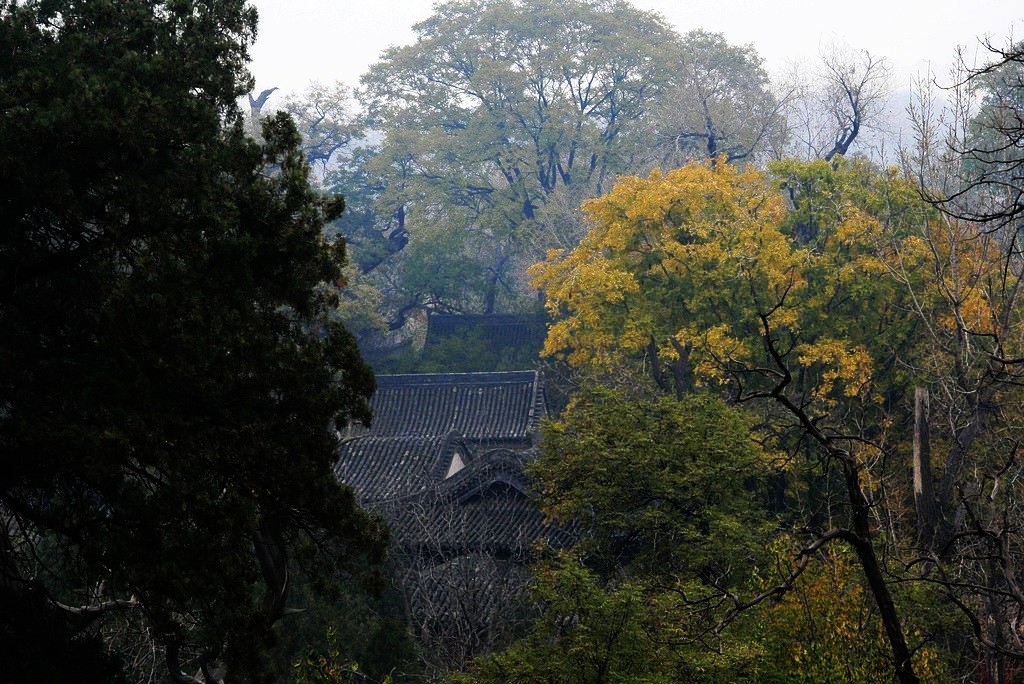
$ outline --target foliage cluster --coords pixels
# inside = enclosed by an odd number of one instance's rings
[[[296,571],[309,576],[302,592],[322,594],[344,576],[375,576],[388,535],[330,472],[340,423],[367,419],[374,380],[345,324],[366,339],[396,331],[426,312],[528,310],[527,265],[553,319],[544,352],[568,364],[579,390],[544,434],[544,455],[532,469],[548,516],[581,532],[579,545],[536,566],[533,595],[542,612],[531,633],[507,650],[481,659],[457,681],[916,681],[970,676],[1009,681],[1024,657],[1019,451],[1024,357],[1021,236],[1022,49],[993,49],[994,63],[965,76],[963,87],[982,93],[975,117],[965,107],[937,156],[930,121],[918,121],[919,149],[906,155],[903,172],[844,157],[877,97],[878,61],[831,62],[828,112],[839,128],[805,140],[823,160],[780,159],[793,131],[784,113],[793,93],[774,93],[755,51],[701,30],[680,37],[659,17],[619,1],[452,0],[415,28],[416,44],[390,49],[362,80],[363,118],[352,115],[346,89],[318,87],[286,104],[286,113],[247,122],[236,103],[253,86],[244,69],[257,18],[245,2],[0,0],[0,383],[0,652],[17,654],[3,676],[17,680],[153,678],[168,667],[175,682],[275,676],[265,654],[276,638],[286,643],[298,681],[384,678],[409,641],[389,610],[353,591],[318,652],[323,606],[290,633],[276,632]],[[469,370],[469,363],[518,364],[471,339],[446,342],[415,361],[418,369]],[[325,186],[349,189],[352,212],[310,187],[311,160]],[[363,641],[339,642],[356,621],[374,627]],[[346,239],[358,250],[346,270]]]
[[[324,240],[322,228],[340,215],[344,202],[323,197],[311,189],[296,127],[284,113],[264,120],[262,144],[246,136],[236,100],[252,87],[244,68],[257,17],[243,2],[98,2],[0,2],[0,358],[0,646],[7,676],[20,681],[51,681],[60,662],[89,678],[89,647],[142,641],[144,651],[115,653],[125,666],[148,654],[154,671],[185,679],[182,668],[202,669],[208,681],[226,662],[236,676],[260,677],[274,622],[285,614],[290,576],[301,569],[321,588],[349,572],[359,574],[381,561],[387,533],[332,476],[336,423],[369,419],[368,399],[375,385],[350,333],[326,319],[334,304],[326,283],[341,283],[345,242]],[[42,650],[68,656],[32,658]]]
[[[512,312],[532,309],[533,298],[523,272],[548,247],[574,245],[583,232],[577,209],[579,202],[609,189],[618,175],[723,154],[730,160],[763,160],[781,148],[786,139],[785,97],[778,97],[754,49],[732,45],[721,35],[697,30],[680,36],[659,16],[622,2],[523,0],[461,0],[438,4],[432,16],[414,27],[416,42],[387,50],[365,76],[355,96],[364,113],[357,117],[344,93],[315,86],[304,96],[285,103],[301,120],[315,122],[306,142],[311,158],[321,159],[325,127],[333,127],[336,139],[345,139],[323,177],[326,185],[344,191],[353,209],[336,225],[354,247],[355,260],[381,297],[379,311],[389,329],[400,329],[416,312]]]
[[[548,512],[581,527],[580,559],[542,570],[570,579],[583,572],[603,594],[584,593],[598,619],[605,601],[617,595],[635,609],[620,624],[646,628],[647,650],[678,635],[674,659],[644,661],[653,671],[595,675],[593,681],[697,681],[680,667],[697,667],[709,677],[770,682],[769,670],[786,681],[873,681],[894,676],[903,683],[948,676],[952,667],[1008,672],[1014,655],[999,617],[1019,610],[993,565],[1016,568],[1016,507],[999,494],[1017,478],[1012,426],[1019,417],[1015,365],[1022,332],[1016,238],[938,211],[897,170],[878,170],[860,161],[776,162],[767,174],[716,160],[620,181],[607,195],[584,205],[593,228],[574,250],[554,250],[531,271],[554,319],[545,349],[574,367],[583,385],[616,383],[634,396],[613,401],[584,390],[549,431],[537,475]],[[573,610],[559,603],[535,637],[481,664],[473,675],[490,682],[500,668],[528,667],[572,653],[616,659],[621,642],[588,640],[589,653],[564,633]],[[753,412],[729,416],[736,440],[701,424],[696,403],[708,391]],[[936,414],[949,413],[949,424],[913,438],[915,387],[934,387]],[[781,501],[722,498],[722,492],[756,491],[757,479],[780,486]],[[662,441],[673,450],[693,450],[680,479],[662,454]],[[977,654],[963,651],[964,635],[973,629],[984,648]],[[780,456],[743,461],[753,442]],[[914,482],[907,482],[912,451],[926,455]],[[708,660],[709,637],[725,659]],[[762,552],[767,539],[780,550],[773,559]],[[665,409],[687,417],[681,424],[665,419]],[[763,522],[732,518],[759,512]],[[678,526],[687,511],[695,527]],[[651,405],[650,393],[672,396]],[[637,567],[655,568],[656,582]]]

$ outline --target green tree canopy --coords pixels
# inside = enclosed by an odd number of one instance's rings
[[[796,539],[807,534],[785,532],[791,513],[768,514],[764,486],[782,471],[792,472],[791,463],[763,448],[763,436],[753,429],[754,417],[706,392],[689,394],[680,400],[631,398],[621,392],[603,389],[578,392],[562,416],[545,428],[542,457],[531,467],[547,514],[578,531],[580,540],[572,549],[535,565],[532,594],[541,612],[530,633],[504,651],[480,658],[458,682],[544,681],[598,682],[888,682],[891,666],[884,630],[862,586],[848,550],[821,544],[801,548]],[[922,673],[933,680],[943,670],[935,648],[929,645],[916,655]]]
[[[772,470],[770,457],[751,439],[752,419],[709,394],[693,394],[678,402],[668,398],[632,401],[616,391],[598,390],[578,393],[560,419],[547,425],[543,435],[543,454],[530,471],[543,491],[542,506],[550,517],[572,525],[582,536],[578,550],[606,572],[645,576],[664,574],[681,581],[740,582],[732,574],[751,564],[736,559],[755,557],[765,538],[771,537],[771,526],[761,504],[764,484]]]
[[[463,681],[472,682],[527,681],[608,682],[716,681],[704,669],[729,669],[724,658],[700,656],[697,644],[727,617],[733,603],[722,592],[746,592],[751,588],[752,568],[766,560],[765,544],[775,527],[761,503],[764,483],[772,471],[772,459],[751,437],[751,418],[710,394],[694,394],[678,402],[670,398],[636,399],[614,390],[580,391],[561,416],[544,427],[541,457],[531,467],[547,515],[577,532],[580,540],[571,550],[536,565],[532,593],[542,611],[530,634],[503,652],[479,659]]]
[[[369,111],[368,124],[383,136],[380,148],[364,165],[381,186],[374,204],[378,227],[396,247],[395,236],[408,235],[409,252],[394,256],[388,279],[380,287],[392,304],[392,324],[399,325],[410,307],[481,312],[527,308],[531,303],[523,272],[546,248],[582,237],[575,229],[565,236],[564,208],[607,190],[620,174],[645,171],[661,163],[726,154],[731,159],[751,158],[764,150],[769,138],[781,131],[779,109],[754,49],[730,46],[720,34],[696,32],[681,38],[657,14],[641,11],[624,2],[521,0],[478,0],[438,4],[433,16],[416,26],[417,42],[389,50],[362,80],[361,97]],[[429,292],[420,287],[416,275],[426,269],[438,276]]]
[[[954,88],[967,89],[980,96],[980,106],[963,130],[953,132],[950,144],[963,159],[957,187],[946,188],[945,196],[939,196],[946,210],[959,218],[988,222],[990,230],[1003,229],[1008,233],[1004,240],[1015,239],[1024,205],[1024,43],[1017,43],[1004,48],[986,44],[992,62],[979,69],[965,69],[964,80]]]
[[[345,329],[320,325],[328,304],[321,283],[339,281],[345,244],[324,242],[321,226],[339,215],[343,203],[312,193],[296,130],[284,114],[265,122],[262,147],[246,137],[236,100],[251,88],[244,67],[257,16],[242,0],[212,2],[5,2],[0,3],[0,298],[0,616],[0,644],[7,676],[34,681],[102,624],[110,610],[129,611],[165,647],[174,678],[187,657],[207,669],[219,659],[254,674],[272,622],[284,613],[288,574],[300,565],[322,581],[381,556],[385,535],[381,526],[357,508],[352,494],[331,475],[336,441],[332,425],[366,418],[373,379]],[[27,655],[39,634],[21,629],[24,605],[43,606],[62,635],[44,663]]]
[[[675,49],[672,86],[650,116],[654,134],[650,143],[662,151],[660,161],[664,167],[673,167],[694,159],[715,159],[722,154],[728,162],[755,161],[771,148],[779,148],[785,139],[785,118],[782,112],[784,102],[775,96],[760,57],[751,45],[731,46],[722,34],[694,30],[683,35]]]
[[[456,258],[473,263],[487,283],[472,308],[493,311],[499,296],[516,290],[512,277],[524,229],[548,195],[565,186],[600,186],[629,165],[638,152],[638,124],[670,75],[665,49],[676,36],[658,17],[624,3],[471,0],[439,4],[433,16],[414,27],[418,39],[413,45],[390,49],[362,80],[371,123],[385,135],[375,169],[390,180],[377,205],[383,216],[400,214],[412,233],[429,242],[436,232],[454,231],[464,246]],[[435,292],[430,304],[462,305],[461,292]]]
[[[899,680],[916,681],[909,643],[875,544],[874,502],[888,490],[895,449],[909,447],[907,433],[889,429],[905,423],[908,380],[920,376],[921,361],[936,351],[919,331],[937,332],[959,317],[987,320],[991,306],[971,274],[995,266],[984,240],[957,243],[959,259],[945,263],[949,237],[933,223],[937,217],[904,180],[858,163],[784,162],[773,167],[776,178],[718,163],[691,164],[665,174],[622,179],[611,193],[586,205],[593,228],[576,250],[552,254],[532,271],[547,292],[549,310],[560,319],[550,327],[546,351],[563,354],[573,366],[606,376],[637,365],[651,370],[658,386],[682,399],[696,387],[716,388],[736,402],[761,402],[765,429],[778,436],[817,491],[796,513],[819,540],[842,539],[852,546],[885,626]],[[926,275],[934,259],[945,266],[938,284]]]

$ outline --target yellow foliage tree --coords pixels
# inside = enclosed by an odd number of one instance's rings
[[[941,301],[934,287],[918,291],[893,276],[893,260],[913,246],[935,216],[893,172],[879,173],[860,163],[786,162],[773,167],[774,177],[720,163],[691,164],[667,173],[656,172],[646,179],[625,178],[607,195],[584,205],[592,230],[573,252],[554,252],[531,270],[535,285],[545,290],[552,323],[545,351],[597,376],[636,363],[649,369],[659,387],[680,397],[697,386],[718,387],[735,401],[767,399],[776,412],[776,428],[800,444],[799,434],[818,444],[825,457],[810,464],[836,480],[846,503],[826,516],[835,526],[819,530],[816,543],[843,539],[853,551],[863,572],[865,589],[877,607],[897,680],[918,682],[908,638],[888,584],[876,540],[875,500],[879,497],[877,464],[885,462],[884,435],[888,405],[916,379],[904,363],[927,355],[915,345],[923,318],[908,315],[914,300]],[[974,298],[966,311],[984,317]]]
[[[567,359],[571,365],[600,373],[638,358],[650,367],[658,384],[680,395],[696,385],[714,386],[729,382],[748,388],[754,370],[763,366],[762,334],[769,329],[795,356],[811,396],[827,405],[838,396],[855,397],[868,389],[874,362],[868,343],[870,332],[851,323],[836,328],[831,315],[856,298],[863,311],[885,297],[875,276],[886,269],[872,247],[883,227],[861,208],[838,197],[827,245],[803,243],[787,232],[788,210],[777,183],[753,169],[742,170],[725,164],[693,163],[665,174],[655,171],[649,178],[623,178],[610,193],[583,205],[593,228],[578,247],[569,253],[554,252],[530,270],[534,285],[546,291],[548,312],[554,317],[544,352]]]

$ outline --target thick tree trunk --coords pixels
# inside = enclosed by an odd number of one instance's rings
[[[655,338],[652,334],[649,338],[647,346],[647,355],[651,365],[651,370],[654,381],[663,392],[668,393],[671,391],[666,374],[663,369],[658,355],[659,351]]]
[[[672,362],[671,367],[673,378],[675,394],[676,399],[681,401],[683,397],[693,389],[693,380],[689,365],[689,358],[693,348],[692,342],[688,342],[684,345],[679,342],[675,336],[670,336],[669,340],[677,354],[677,358]]]

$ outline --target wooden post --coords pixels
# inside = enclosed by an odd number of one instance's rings
[[[929,547],[933,544],[936,521],[936,502],[934,497],[930,450],[930,442],[928,424],[929,402],[929,393],[927,389],[918,387],[915,391],[913,454],[914,495],[917,517],[918,539],[922,545]]]

